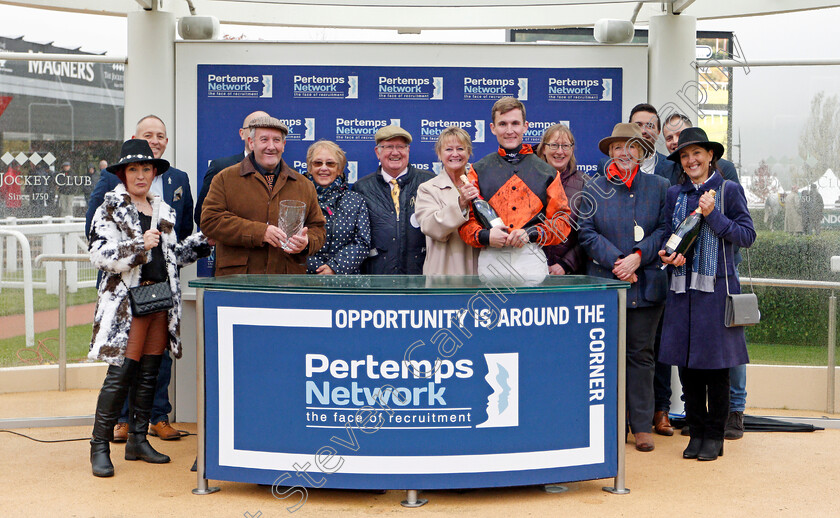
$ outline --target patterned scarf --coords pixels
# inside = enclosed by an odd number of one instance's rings
[[[703,218],[701,222],[701,228],[698,236],[694,244],[694,250],[689,289],[712,293],[714,289],[718,259],[718,238]],[[676,201],[674,213],[672,220],[672,228],[676,229],[684,220],[687,216],[687,195],[686,191],[681,191]],[[686,293],[686,284],[687,268],[685,264],[676,268],[671,280],[670,289],[676,293]],[[715,210],[720,210],[722,186],[715,195]],[[702,193],[709,189],[704,188],[705,182],[696,189]]]
[[[336,211],[338,201],[347,188],[341,176],[337,177],[329,186],[321,186],[315,182],[311,175],[307,173],[307,178],[315,183],[315,186],[319,204],[325,217],[332,216]]]

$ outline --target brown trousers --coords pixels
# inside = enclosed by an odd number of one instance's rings
[[[144,355],[162,355],[168,344],[168,324],[167,311],[162,311],[148,315],[133,317],[126,348],[125,357],[137,361]]]

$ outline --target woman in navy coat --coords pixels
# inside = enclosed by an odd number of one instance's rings
[[[326,220],[326,238],[322,248],[307,258],[307,273],[324,275],[347,274],[359,274],[361,264],[368,255],[371,240],[369,218],[366,204],[361,195],[350,190],[344,181],[343,174],[347,161],[344,151],[334,142],[326,140],[319,140],[311,145],[307,152],[307,176],[315,185],[320,207]]]
[[[729,367],[749,363],[743,327],[724,327],[727,277],[730,293],[740,293],[740,285],[735,270],[733,246],[750,247],[756,236],[742,186],[733,181],[725,181],[716,163],[725,150],[720,143],[709,141],[705,132],[699,128],[687,128],[680,134],[678,148],[667,158],[682,164],[681,182],[668,190],[666,205],[666,224],[667,236],[698,206],[704,220],[694,245],[684,256],[677,254],[666,256],[664,250],[659,252],[663,262],[669,265],[669,287],[664,317],[659,362],[679,366],[685,398],[686,417],[690,433],[690,443],[683,453],[685,459],[714,460],[723,453],[724,430],[729,410]]]
[[[591,260],[587,262],[587,274],[631,282],[627,292],[627,344],[626,393],[630,427],[634,435],[637,450],[647,452],[655,449],[651,429],[654,411],[653,387],[654,369],[654,339],[663,308],[667,281],[658,256],[665,234],[664,207],[669,181],[659,176],[642,172],[639,165],[645,154],[644,137],[636,124],[618,123],[611,136],[600,140],[599,149],[610,157],[604,176],[600,176],[587,183],[584,189],[579,214],[579,241]]]

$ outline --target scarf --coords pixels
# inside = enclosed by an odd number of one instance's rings
[[[694,251],[691,269],[691,278],[689,289],[711,293],[714,289],[718,259],[718,238],[703,218],[700,231],[694,245]],[[672,220],[672,228],[676,229],[687,216],[687,191],[681,191],[678,195]],[[670,289],[676,293],[686,293],[687,263],[675,268],[671,281]],[[715,195],[715,210],[720,210],[721,204],[721,196],[723,185]],[[702,193],[709,190],[704,187],[711,177],[705,182],[695,188]]]
[[[528,154],[533,154],[533,148],[528,144],[523,144],[515,149],[509,151],[499,146],[498,153],[507,163],[514,164],[519,162]]]
[[[337,177],[329,186],[321,186],[317,184],[309,173],[306,174],[307,178],[314,183],[319,204],[325,217],[330,217],[336,212],[339,199],[347,189],[341,176]]]
[[[626,185],[629,190],[639,169],[639,165],[637,163],[629,174],[626,170],[619,168],[616,162],[610,162],[610,163],[607,169],[607,174],[608,178],[612,179],[616,178]]]

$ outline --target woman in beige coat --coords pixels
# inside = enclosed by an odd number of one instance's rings
[[[470,137],[463,129],[452,126],[442,131],[435,146],[436,153],[443,165],[444,171],[436,177],[420,185],[417,196],[414,216],[426,238],[427,251],[423,269],[424,275],[476,275],[478,250],[464,243],[458,233],[458,228],[468,220],[470,201],[479,196],[478,189],[473,185],[462,181],[460,176],[467,175],[469,167],[468,160],[472,153],[472,147]]]

